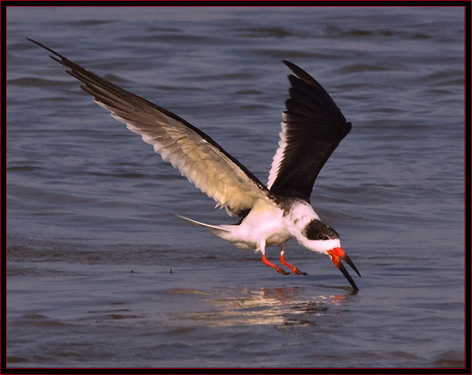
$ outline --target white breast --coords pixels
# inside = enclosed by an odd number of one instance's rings
[[[261,243],[265,243],[266,246],[280,246],[289,240],[292,236],[285,226],[284,212],[274,203],[268,199],[260,199],[255,204],[253,208],[240,224],[236,226],[224,226],[230,232],[222,233],[222,237],[231,242],[237,247],[247,249],[255,249],[260,250]]]

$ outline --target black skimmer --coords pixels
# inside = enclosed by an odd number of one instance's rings
[[[68,68],[67,72],[84,84],[81,88],[94,97],[96,103],[110,112],[113,118],[126,124],[128,129],[142,136],[165,161],[169,162],[199,189],[217,202],[217,207],[224,208],[230,216],[237,216],[241,219],[236,225],[209,225],[179,215],[185,221],[208,228],[213,234],[230,242],[238,248],[255,250],[262,252],[262,261],[282,274],[289,274],[283,268],[270,262],[266,257],[266,246],[280,246],[280,262],[295,274],[307,275],[285,260],[285,245],[289,239],[294,238],[303,246],[312,251],[328,255],[357,292],[358,288],[340,260],[346,261],[360,277],[356,266],[341,247],[339,235],[334,229],[322,222],[310,204],[310,198],[315,180],[323,166],[342,139],[349,133],[351,126],[329,95],[319,83],[300,67],[288,61],[282,61],[294,74],[288,76],[291,85],[282,124],[279,146],[273,158],[267,186],[238,161],[206,134],[175,114],[128,91],[91,72],[44,45],[28,38],[32,42],[48,50],[51,58]]]

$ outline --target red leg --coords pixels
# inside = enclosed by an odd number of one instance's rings
[[[267,265],[273,268],[278,272],[284,275],[288,275],[289,273],[284,270],[280,267],[274,264],[267,260],[267,259],[264,252],[262,255],[262,262]]]
[[[302,275],[307,275],[307,273],[301,271],[296,267],[287,262],[284,257],[284,251],[282,250],[280,254],[280,262],[285,265],[291,269],[293,274]]]

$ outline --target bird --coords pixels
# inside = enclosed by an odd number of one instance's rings
[[[208,135],[182,118],[170,111],[120,87],[88,70],[45,45],[32,39],[26,38],[31,42],[47,50],[51,58],[66,67],[67,73],[82,82],[81,88],[93,97],[97,104],[110,112],[112,117],[125,124],[129,130],[140,135],[145,142],[153,146],[155,152],[174,167],[201,191],[216,201],[216,208],[225,208],[228,214],[240,218],[236,224],[213,225],[204,223],[181,215],[176,216],[189,223],[207,228],[214,235],[228,241],[238,248],[254,250],[261,253],[263,263],[284,275],[290,274],[284,268],[269,261],[266,255],[266,247],[280,247],[279,261],[295,275],[307,275],[285,259],[285,244],[294,237],[301,246],[314,252],[327,255],[344,276],[355,291],[359,290],[353,279],[340,260],[345,262],[360,276],[359,271],[341,246],[340,237],[334,229],[322,221],[311,205],[310,199],[315,181],[321,169],[341,141],[350,131],[352,127],[328,93],[311,75],[295,64],[286,60],[281,60],[292,72],[287,76],[290,84],[288,98],[283,111],[279,143],[271,164],[268,180],[266,185]]]

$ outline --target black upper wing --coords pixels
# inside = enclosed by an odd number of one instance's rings
[[[330,96],[318,82],[301,68],[294,64],[284,60],[283,62],[296,74],[288,77],[291,84],[290,96],[286,103],[286,109],[283,113],[282,131],[280,137],[279,147],[274,157],[269,177],[268,188],[274,193],[283,196],[300,198],[309,201],[314,183],[321,169],[340,142],[349,132],[351,128],[351,123],[347,121]]]

